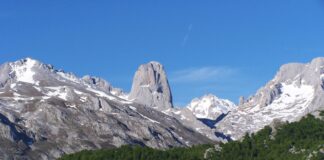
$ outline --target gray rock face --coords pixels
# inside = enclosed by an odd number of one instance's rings
[[[103,79],[98,77],[95,77],[87,75],[82,78],[83,82],[84,81],[93,87],[94,87],[99,90],[110,93],[117,96],[126,96],[126,95],[122,90],[118,88],[114,88],[110,83]]]
[[[210,143],[211,140],[180,123],[177,119],[151,108],[135,102],[129,101],[120,96],[116,96],[111,92],[109,83],[105,81],[90,77],[81,79],[70,73],[55,70],[52,66],[43,64],[30,58],[11,63],[0,66],[1,79],[0,96],[0,159],[32,159],[38,160],[55,159],[66,153],[71,153],[87,149],[92,149],[116,147],[126,144],[136,144],[149,146],[155,148],[164,148],[186,146],[203,143]],[[164,82],[160,81],[161,78],[156,78],[157,82],[163,86]]]
[[[4,87],[7,83],[9,80],[10,82],[10,73],[9,75],[10,69],[10,65],[7,63],[6,63],[0,66],[0,76],[1,74],[0,79],[0,87]]]
[[[99,89],[106,92],[111,92],[112,88],[113,88],[110,83],[106,81],[103,79],[97,77],[93,77],[88,75],[86,77],[85,75],[82,79],[86,82],[97,87]]]
[[[302,117],[309,113],[313,113],[319,110],[324,110],[324,82],[323,84],[324,76],[324,58],[317,58],[306,64],[296,63],[287,64],[282,66],[274,78],[258,91],[256,94],[240,104],[238,108],[234,110],[217,125],[218,130],[231,136],[235,139],[239,139],[247,132],[255,132],[261,129],[266,125],[270,125],[274,120],[281,121],[297,121]]]
[[[245,97],[244,96],[240,96],[239,101],[239,105],[243,105],[245,102]]]
[[[167,78],[166,74],[163,67],[160,63],[156,62],[149,62],[151,63],[141,65],[136,72],[134,77],[133,82],[132,88],[129,97],[129,99],[134,99],[134,101],[143,104],[147,106],[152,107],[158,110],[164,110],[169,108],[173,108],[172,97],[171,92]]]

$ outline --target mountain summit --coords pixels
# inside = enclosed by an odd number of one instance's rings
[[[200,98],[196,98],[191,101],[191,102],[187,107],[197,118],[202,119],[207,119],[216,120],[220,115],[229,113],[232,110],[236,108],[236,105],[230,101],[225,99],[221,99],[212,94],[208,94]]]
[[[133,83],[131,91],[129,95],[129,99],[134,99],[134,101],[159,110],[164,110],[169,108],[173,108],[172,96],[166,73],[163,66],[160,63],[153,61],[146,64],[141,65],[136,72],[134,77],[133,79]]]

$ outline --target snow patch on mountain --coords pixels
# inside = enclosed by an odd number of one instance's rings
[[[81,80],[74,75],[72,74],[66,73],[59,71],[61,72],[57,72],[57,73],[62,79],[66,81],[67,80],[71,82],[77,83],[78,84],[82,83]]]
[[[33,77],[36,73],[34,72],[33,68],[37,63],[37,61],[29,58],[26,58],[23,63],[23,65],[19,65],[16,63],[12,63],[11,66],[13,70],[12,71],[10,74],[15,73],[15,74],[17,81],[29,83],[35,84],[36,82]]]
[[[280,95],[270,104],[266,106],[257,105],[253,107],[245,107],[241,106],[234,110],[222,121],[217,125],[217,129],[227,135],[231,135],[231,138],[234,140],[241,138],[246,133],[252,133],[256,132],[264,127],[264,126],[269,125],[276,119],[281,121],[285,121],[292,122],[297,120],[303,116],[307,111],[308,107],[311,103],[314,98],[315,90],[313,86],[302,83],[300,86],[296,80],[291,83],[281,83],[280,91]]]
[[[5,82],[11,81],[11,88],[15,91],[15,85],[21,85],[21,83],[28,83],[34,85],[34,88],[41,92],[42,87],[52,87],[68,85],[72,84],[79,87],[84,88],[89,88],[89,91],[97,94],[103,97],[113,99],[116,97],[123,99],[127,104],[128,95],[124,93],[121,89],[112,87],[109,82],[97,77],[87,76],[80,78],[76,76],[72,73],[67,73],[62,70],[56,70],[53,66],[48,64],[44,64],[36,60],[30,58],[26,58],[17,61],[5,64],[2,67],[3,76],[0,78],[1,80],[0,87],[3,87]],[[55,92],[59,92],[61,91],[52,91]],[[54,88],[56,89],[62,89],[60,88]],[[58,95],[57,93],[54,95]]]
[[[68,99],[68,94],[65,88],[66,87],[45,87],[50,90],[45,94],[49,97],[57,97],[63,100],[67,101]]]
[[[204,119],[210,119],[214,120],[219,116],[222,114],[227,114],[227,113],[237,107],[236,106],[233,102],[225,99],[221,99],[211,94],[199,98],[195,98],[187,107],[197,118]]]
[[[283,104],[288,105],[292,103],[297,100],[303,100],[308,103],[311,101],[314,95],[314,90],[313,86],[308,85],[304,84],[299,87],[297,85],[295,80],[292,84],[288,84],[282,83],[282,89],[281,87],[282,95],[279,99],[278,99],[273,102],[272,105],[276,104],[278,108],[278,104]]]

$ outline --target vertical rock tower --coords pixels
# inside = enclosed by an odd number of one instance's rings
[[[133,99],[134,101],[159,110],[163,110],[173,108],[172,96],[171,91],[166,74],[164,67],[160,63],[152,61],[146,64],[141,65],[136,72],[134,77],[131,91],[128,99]]]

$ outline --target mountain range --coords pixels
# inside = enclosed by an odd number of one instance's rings
[[[222,99],[210,94],[192,100],[186,107],[178,108],[174,107],[171,89],[163,65],[154,61],[141,65],[135,73],[130,93],[125,93],[122,89],[116,88],[104,79],[91,76],[78,77],[73,74],[58,70],[52,66],[30,58],[26,58],[13,62],[4,63],[0,67],[0,159],[55,159],[63,155],[87,149],[109,148],[121,146],[127,144],[135,144],[160,149],[176,147],[187,147],[197,144],[218,143],[241,139],[247,133],[253,133],[277,121],[297,121],[309,113],[316,115],[324,108],[324,58],[317,58],[306,64],[294,63],[283,65],[272,80],[257,91],[255,95],[248,98],[242,97],[237,105],[228,100]]]

